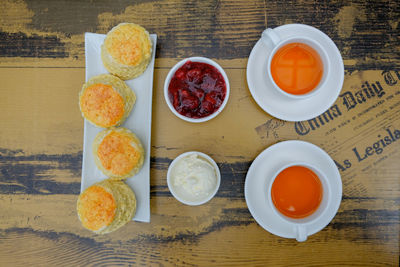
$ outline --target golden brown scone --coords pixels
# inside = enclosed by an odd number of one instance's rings
[[[118,128],[113,128],[100,132],[95,138],[93,144],[93,151],[95,162],[98,167],[104,174],[113,179],[124,179],[132,176],[136,174],[142,166],[144,161],[144,150],[140,141],[136,135],[126,128],[120,127]]]
[[[149,33],[141,26],[133,23],[121,23],[113,28],[107,35],[101,48],[101,56],[104,66],[108,71],[124,80],[132,79],[142,74],[146,69],[150,61],[152,53],[152,44]]]
[[[120,125],[129,115],[136,100],[136,96],[130,87],[126,85],[126,83],[117,77],[109,74],[103,74],[91,78],[88,82],[83,85],[79,95],[79,105],[83,117],[93,124],[98,127],[106,128]]]
[[[116,230],[124,225],[132,219],[136,212],[136,198],[130,187],[121,181],[107,179],[89,187],[83,192],[80,195],[77,202],[77,212],[80,220],[85,228],[99,234],[105,234]]]

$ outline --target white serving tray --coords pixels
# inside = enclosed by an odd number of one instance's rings
[[[126,182],[132,189],[136,195],[137,203],[137,210],[133,220],[145,222],[150,222],[150,161],[151,139],[152,104],[153,76],[157,34],[150,34],[153,47],[152,52],[152,58],[145,72],[137,78],[126,81],[127,85],[133,90],[136,95],[136,102],[129,116],[122,126],[127,128],[134,132],[142,142],[145,152],[145,158],[143,166],[139,172],[133,177],[127,179]],[[82,164],[82,171],[81,192],[88,187],[95,183],[107,178],[97,167],[95,164],[92,152],[92,144],[95,136],[104,129],[93,126],[85,119],[84,126],[83,157]],[[86,80],[97,75],[108,73],[103,64],[101,58],[101,46],[105,38],[105,34],[85,33]]]

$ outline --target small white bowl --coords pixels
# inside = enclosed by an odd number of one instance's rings
[[[225,72],[221,66],[217,63],[209,58],[201,57],[191,57],[182,60],[173,66],[169,72],[165,80],[164,87],[164,94],[165,100],[169,108],[175,115],[183,120],[190,122],[197,123],[204,122],[210,120],[218,115],[223,110],[227,103],[229,97],[230,91],[230,87],[228,78]],[[173,76],[177,70],[188,61],[206,63],[215,67],[222,75],[225,81],[226,87],[226,94],[224,100],[219,108],[213,113],[208,116],[201,118],[190,118],[180,114],[174,107],[170,101],[168,94],[168,90],[169,84]]]
[[[180,155],[173,160],[170,165],[168,169],[167,176],[167,181],[168,187],[172,195],[179,201],[184,204],[192,206],[202,205],[212,199],[215,195],[220,187],[221,177],[220,171],[216,163],[212,158],[205,154],[201,152],[193,151],[189,151],[191,152],[186,152]],[[171,176],[171,172],[174,167],[179,160],[187,156],[192,155],[192,154],[196,154],[200,157],[206,160],[214,167],[217,181],[216,182],[216,186],[214,190],[210,195],[205,198],[198,201],[189,201],[184,199],[180,197],[178,193],[174,190],[174,186],[172,185]]]

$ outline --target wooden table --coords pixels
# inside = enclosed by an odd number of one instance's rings
[[[356,3],[305,1],[283,3],[279,1],[127,1],[43,1],[3,0],[0,4],[0,208],[0,265],[69,266],[139,265],[152,266],[201,266],[224,265],[248,266],[331,265],[373,266],[399,265],[400,141],[393,141],[380,149],[374,149],[389,132],[400,128],[400,85],[399,4],[394,1]],[[96,236],[82,227],[76,215],[76,201],[80,190],[83,134],[83,120],[78,109],[78,93],[85,79],[84,32],[105,33],[119,22],[137,22],[158,35],[154,80],[151,164],[151,223],[132,222],[116,232],[103,236]],[[346,70],[344,85],[336,104],[341,114],[298,123],[282,121],[272,117],[259,108],[251,96],[246,81],[246,64],[250,51],[266,27],[275,27],[290,23],[303,23],[317,27],[331,37],[342,53]],[[328,226],[302,243],[272,235],[257,224],[248,210],[244,196],[244,185],[246,173],[253,159],[263,150],[276,142],[291,139],[307,140],[325,149],[338,164],[343,182],[343,198],[338,213]],[[167,72],[178,60],[190,56],[206,56],[214,59],[225,68],[231,84],[231,95],[225,110],[216,118],[206,123],[190,124],[175,117],[169,110],[163,98],[163,85]],[[179,154],[190,150],[197,150],[207,153],[217,161],[222,172],[222,184],[216,197],[208,204],[196,207],[182,205],[172,197],[165,182],[168,164]],[[360,92],[368,85],[383,89],[374,96],[367,97]]]

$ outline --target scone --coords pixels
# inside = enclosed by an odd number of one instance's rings
[[[114,231],[131,221],[136,212],[136,197],[130,187],[121,181],[111,180],[107,179],[89,187],[83,192],[80,195],[77,202],[77,212],[80,220],[85,228],[99,234],[105,234]]]
[[[136,100],[136,95],[126,83],[117,77],[109,74],[103,74],[91,78],[88,82],[83,85],[79,95],[79,104],[82,116],[97,127],[107,128],[120,125],[129,115],[133,107]]]
[[[124,179],[134,175],[139,171],[143,164],[144,160],[144,150],[140,141],[136,135],[126,128],[121,127],[119,128],[113,128],[100,132],[95,138],[93,144],[93,151],[95,163],[104,174],[113,179]]]
[[[121,23],[113,28],[107,35],[101,48],[101,56],[104,66],[110,73],[119,77],[124,80],[132,79],[142,74],[146,69],[150,61],[152,52],[152,44],[149,33],[144,28],[139,25],[131,23]]]

